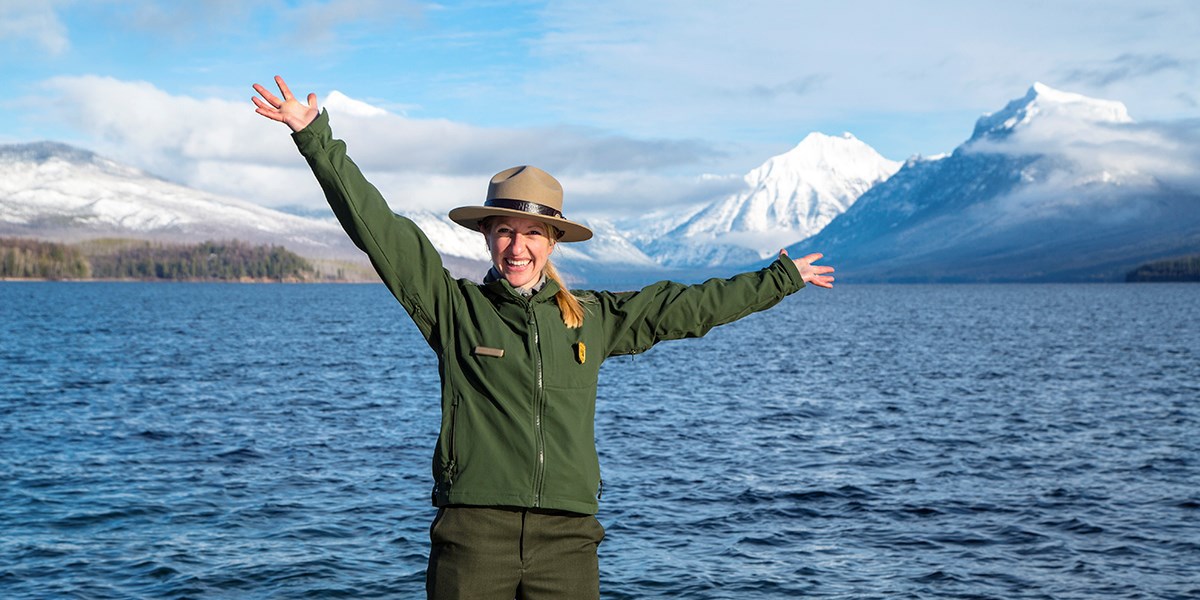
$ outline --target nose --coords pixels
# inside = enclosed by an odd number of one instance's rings
[[[527,244],[527,240],[525,235],[520,233],[514,233],[511,249],[514,254],[521,254]]]

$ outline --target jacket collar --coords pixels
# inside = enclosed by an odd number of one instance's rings
[[[541,282],[533,287],[536,291],[530,296],[526,297],[517,290],[492,267],[485,276],[483,282],[483,287],[501,299],[526,302],[544,302],[554,297],[560,289],[557,283],[547,277],[543,273]]]

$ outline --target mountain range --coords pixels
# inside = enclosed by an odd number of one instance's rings
[[[1121,279],[1125,272],[1147,260],[1200,252],[1200,200],[1185,176],[1200,170],[1185,144],[1164,128],[1135,124],[1122,104],[1059,91],[1038,83],[1001,110],[980,117],[970,138],[947,155],[893,162],[847,132],[837,137],[812,132],[790,151],[771,158],[744,176],[742,189],[668,221],[632,223],[587,222],[597,235],[586,244],[560,246],[554,256],[570,280],[597,284],[639,282],[662,278],[693,278],[731,272],[760,264],[785,245],[793,256],[821,250],[838,269],[839,281],[1088,281]],[[69,145],[44,142],[0,147],[0,235],[66,241],[110,237],[190,242],[219,238],[278,244],[311,258],[366,262],[332,219],[287,214],[245,201],[190,189]],[[438,214],[404,213],[422,227],[456,276],[478,278],[488,267],[482,239]]]
[[[856,203],[819,233],[788,248],[793,255],[818,249],[832,259],[845,281],[912,282],[1120,281],[1135,266],[1161,258],[1200,253],[1200,196],[1189,182],[1200,168],[1183,148],[1188,143],[1160,126],[1141,126],[1132,120],[1123,104],[1059,91],[1039,83],[998,112],[980,117],[970,138],[947,156],[909,159],[895,175],[864,193]]]

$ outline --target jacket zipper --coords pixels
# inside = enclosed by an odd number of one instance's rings
[[[543,381],[543,368],[537,319],[531,302],[529,306],[530,324],[533,330],[533,337],[536,383],[534,402],[536,457],[533,506],[540,507],[544,483],[545,461],[545,443],[542,423],[544,404]]]
[[[444,480],[447,488],[452,487],[457,468],[457,420],[460,400],[460,396],[455,395],[451,408],[451,415],[449,449],[448,447],[449,460],[444,472]]]

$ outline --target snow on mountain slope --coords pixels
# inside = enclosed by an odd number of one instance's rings
[[[210,194],[181,186],[88,152],[62,144],[46,143],[0,146],[0,235],[16,235],[65,241],[107,237],[120,237],[178,242],[237,239],[254,243],[280,244],[310,258],[333,258],[365,261],[365,256],[353,246],[332,215],[322,219],[288,214],[237,199]],[[451,222],[447,216],[421,211],[401,212],[417,224],[443,256],[443,262],[455,276],[479,279],[486,273],[490,259],[481,235]],[[607,221],[590,222],[596,237],[584,245],[562,244],[554,254],[567,272],[594,269],[657,269],[657,265]]]
[[[791,248],[792,254],[819,250],[835,261],[842,281],[1010,281],[1119,280],[1126,270],[1151,259],[1200,252],[1200,198],[1191,187],[1171,180],[1180,173],[1197,174],[1195,143],[1182,134],[1173,138],[1161,127],[1136,125],[1121,103],[1061,92],[1039,83],[1000,111],[979,118],[972,136],[950,155],[939,160],[910,160],[896,175],[865,193],[854,205],[815,236]]]
[[[986,137],[1004,136],[1022,128],[1029,128],[1031,123],[1048,121],[1057,117],[1064,117],[1068,120],[1095,123],[1133,123],[1124,104],[1118,101],[1096,99],[1073,93],[1058,90],[1036,81],[1023,97],[1011,101],[1002,110],[985,115],[977,121],[972,139],[976,140]]]
[[[759,262],[790,242],[792,253],[825,252],[844,280],[1032,280],[1110,278],[1130,263],[1170,255],[1200,252],[1200,196],[1196,194],[1200,149],[1187,131],[1176,132],[1162,124],[1137,125],[1120,102],[1093,99],[1036,84],[1022,97],[979,119],[971,137],[950,155],[909,160],[899,168],[850,135],[833,137],[815,134],[744,176],[745,190],[698,209],[638,215],[618,222],[588,221],[597,234],[590,243],[561,245],[554,256],[570,281],[620,282],[723,272]],[[188,242],[231,239],[283,245],[307,257],[365,260],[333,219],[290,215],[241,200],[195,191],[67,145],[47,143],[0,146],[0,234],[69,241],[106,236]],[[455,276],[479,279],[488,268],[488,256],[481,237],[436,213],[408,213],[443,255],[445,264]],[[293,204],[289,198],[271,198],[273,205]],[[795,244],[823,225],[818,235]]]
[[[899,169],[901,163],[886,159],[869,146],[848,133],[836,137],[813,132],[790,151],[771,158],[744,177],[745,190],[708,206],[662,237],[647,245],[648,251],[662,263],[670,265],[701,265],[734,264],[772,255],[782,247],[813,235],[846,210],[868,189],[889,177]]]
[[[0,147],[0,232],[61,239],[120,236],[180,241],[239,239],[247,242],[280,244],[307,255],[318,257],[346,257],[355,253],[336,222],[289,215],[245,201],[194,190],[155,177],[88,152],[60,144],[44,142]]]

